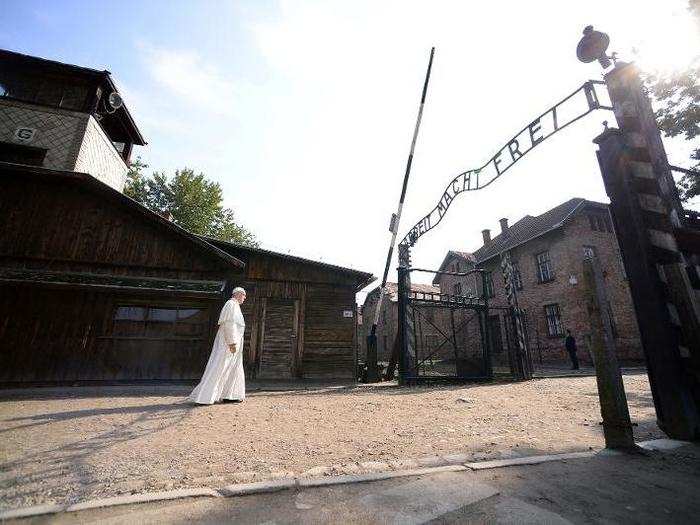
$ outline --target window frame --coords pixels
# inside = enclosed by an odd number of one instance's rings
[[[146,302],[142,303],[134,301],[135,302],[120,302],[115,304],[109,321],[108,332],[101,337],[118,340],[161,340],[191,342],[197,341],[202,343],[208,340],[211,326],[210,307],[206,305],[171,304],[156,302]],[[131,319],[131,323],[141,323],[141,329],[139,333],[124,333],[116,327],[119,321],[127,321],[127,319],[117,319],[118,310],[125,308],[142,309],[144,315],[139,319]],[[172,321],[162,321],[152,318],[150,313],[155,310],[173,310],[175,314]],[[170,334],[160,336],[149,333],[149,322],[153,327],[157,323],[171,326]],[[199,335],[178,335],[177,325],[183,326],[192,325],[200,326]],[[189,317],[179,318],[180,311],[199,310],[195,315],[203,315],[204,317],[201,322],[188,322]]]
[[[549,337],[560,337],[564,335],[563,324],[561,318],[561,309],[558,303],[550,303],[544,305],[545,320],[547,327],[547,332]],[[550,307],[552,311],[550,316]]]
[[[555,280],[555,276],[554,269],[551,256],[549,250],[545,250],[535,254],[536,269],[538,284],[546,283]],[[547,274],[546,279],[542,270],[544,264],[547,270]],[[546,259],[541,261],[540,258],[542,256],[546,256]]]

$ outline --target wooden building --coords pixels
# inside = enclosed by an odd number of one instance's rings
[[[247,322],[244,362],[249,376],[267,379],[313,378],[337,379],[354,377],[356,352],[355,327],[355,292],[373,280],[370,274],[301,258],[197,237],[156,214],[90,175],[0,162],[0,312],[0,383],[7,384],[174,380],[195,381],[202,375],[216,330],[219,311],[234,285],[247,287],[248,299],[242,308]]]
[[[0,348],[0,382],[6,383],[110,380],[194,379],[204,368],[224,292],[242,277],[244,263],[166,220],[88,174],[0,163]]]
[[[132,146],[146,144],[107,71],[100,71],[0,50],[0,384],[94,381],[197,380],[203,372],[217,328],[218,313],[234,286],[243,285],[250,291],[243,309],[248,324],[244,362],[249,376],[271,379],[308,378],[351,378],[355,376],[356,336],[355,292],[373,280],[371,274],[262,250],[242,247],[193,235],[122,194]]]
[[[371,274],[333,265],[269,251],[208,239],[212,244],[245,263],[245,277],[240,283],[249,293],[242,309],[246,320],[245,359],[247,376],[263,379],[296,378],[327,379],[354,378],[358,344],[356,337],[357,314],[356,309],[356,293],[375,279]]]

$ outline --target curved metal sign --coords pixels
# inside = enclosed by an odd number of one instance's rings
[[[416,224],[401,241],[401,245],[413,246],[418,238],[438,225],[444,216],[455,197],[461,193],[485,188],[501,176],[532,149],[543,141],[596,109],[612,109],[611,106],[600,105],[595,86],[606,84],[601,81],[589,80],[575,91],[540,115],[521,130],[481,167],[461,173],[449,183],[436,207]]]

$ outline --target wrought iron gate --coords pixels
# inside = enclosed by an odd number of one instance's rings
[[[410,291],[410,273],[414,271],[463,276],[477,274],[481,276],[483,291],[485,287],[485,271],[478,269],[459,274],[455,273],[399,267],[399,298],[400,380],[402,384],[415,384],[425,382],[459,382],[485,380],[494,378],[494,363],[498,366],[497,375],[513,375],[513,357],[509,357],[502,363],[500,359],[501,355],[514,356],[514,349],[507,343],[513,340],[512,334],[503,339],[499,321],[505,309],[490,309],[486,295],[470,296],[414,291]],[[494,331],[494,319],[498,320],[498,329]]]
[[[494,375],[516,379],[529,379],[532,368],[527,342],[527,332],[524,311],[518,308],[514,293],[508,306],[495,306],[489,304],[487,293],[487,272],[482,269],[473,269],[462,273],[410,268],[410,247],[400,244],[399,249],[398,287],[399,297],[399,331],[398,336],[400,384],[413,384],[429,381],[452,381],[459,382],[492,379]],[[411,287],[411,272],[419,272],[460,277],[480,275],[481,289],[476,290],[477,296],[413,291]],[[506,271],[503,276],[509,282],[512,272]]]

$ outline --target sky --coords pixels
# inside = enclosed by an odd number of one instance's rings
[[[590,24],[611,36],[610,51],[645,68],[679,69],[700,51],[700,37],[683,0],[634,0],[443,2],[327,1],[78,1],[0,0],[0,47],[78,65],[109,70],[149,145],[134,150],[153,170],[169,172],[187,166],[222,184],[226,206],[233,208],[239,221],[255,234],[264,248],[367,271],[381,278],[389,242],[388,222],[397,205],[430,48],[437,49],[398,238],[436,205],[447,183],[460,172],[481,166],[521,128],[588,79],[602,79],[600,65],[579,63],[574,52],[584,27]],[[608,203],[595,156],[594,137],[602,131],[604,120],[614,123],[613,114],[599,110],[551,138],[485,190],[460,194],[439,226],[421,238],[411,252],[414,266],[437,268],[448,250],[474,251],[481,246],[481,229],[499,230],[499,219],[506,216],[511,224],[528,214],[537,215],[575,196]],[[686,167],[692,144],[681,140],[666,140],[670,163]],[[389,280],[397,278],[394,259]],[[415,281],[430,282],[426,274]]]

